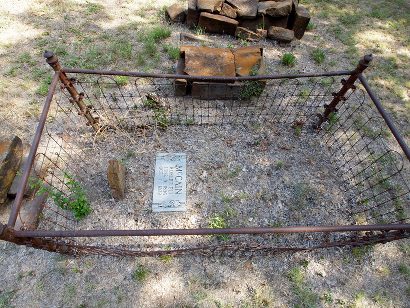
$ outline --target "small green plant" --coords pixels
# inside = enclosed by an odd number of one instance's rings
[[[167,27],[161,26],[157,26],[153,28],[146,33],[146,37],[148,40],[151,39],[155,42],[158,42],[162,40],[171,36],[171,30]]]
[[[293,192],[291,200],[291,208],[297,210],[303,209],[307,207],[310,203],[314,201],[317,195],[316,191],[312,186],[307,183],[302,182],[298,182],[293,185]]]
[[[375,293],[373,297],[374,302],[378,304],[383,307],[389,306],[388,305],[388,296],[386,292],[385,291],[381,292],[379,291]]]
[[[325,58],[325,54],[323,50],[319,48],[317,48],[312,51],[311,55],[314,61],[318,64],[322,64],[324,62]]]
[[[234,47],[234,45],[232,43],[228,43],[227,46],[228,49],[233,49]]]
[[[316,28],[316,25],[311,21],[310,20],[306,28],[307,31],[310,31]]]
[[[360,261],[361,260],[363,260],[366,255],[372,251],[373,247],[374,246],[368,245],[362,245],[364,246],[353,247],[352,250],[352,254],[354,258]]]
[[[158,258],[163,262],[165,263],[169,263],[173,260],[173,256],[168,254],[164,255],[162,255]]]
[[[399,264],[398,269],[399,273],[403,275],[406,279],[410,279],[410,266],[409,266],[405,264]]]
[[[192,119],[188,119],[185,121],[185,125],[189,126],[190,125],[194,125],[195,123],[196,122]]]
[[[291,53],[285,53],[284,55],[283,53],[281,60],[282,64],[289,67],[293,67],[296,63],[296,57]]]
[[[339,119],[337,115],[337,113],[333,112],[332,111],[329,115],[328,120],[329,127],[331,127],[337,123]]]
[[[231,170],[227,173],[226,177],[230,179],[235,178],[239,175],[242,169],[240,168],[242,167],[237,166],[235,169]]]
[[[298,125],[297,125],[295,126],[294,127],[294,134],[299,137],[300,135],[301,137],[302,131],[302,126]]]
[[[95,14],[101,12],[104,8],[104,6],[100,4],[96,3],[91,3],[93,2],[86,1],[86,8],[85,13],[88,15]]]
[[[172,60],[178,60],[180,56],[180,53],[179,48],[168,44],[163,45],[163,47],[164,51],[168,54],[168,57]]]
[[[223,193],[221,193],[221,197],[222,201],[224,204],[229,203],[231,203],[234,199],[234,197],[232,196],[227,195]]]
[[[228,224],[224,216],[223,216],[219,214],[214,214],[210,219],[208,226],[213,229],[219,229],[228,228]],[[226,241],[230,238],[228,234],[219,234],[215,236],[220,240],[225,241]]]
[[[296,297],[298,302],[295,307],[316,307],[319,300],[318,295],[310,290],[310,288],[306,286],[305,280],[304,273],[301,267],[293,267],[289,272],[287,276],[290,281],[292,282],[293,286],[293,292]]]
[[[68,192],[64,193],[56,188],[45,185],[41,180],[36,180],[30,184],[31,187],[38,190],[37,194],[49,193],[48,194],[57,206],[65,210],[71,211],[76,219],[79,220],[83,219],[91,213],[91,207],[86,195],[84,189],[79,182],[75,181],[73,177],[65,172],[64,176],[65,182]]]
[[[293,267],[288,273],[288,278],[292,283],[297,284],[302,284],[304,281],[304,274],[300,267]]]
[[[142,265],[140,264],[139,263],[136,267],[136,268],[132,274],[132,279],[135,281],[139,282],[143,282],[148,276],[150,272],[149,270]]]
[[[275,169],[278,170],[282,169],[284,166],[284,162],[280,160],[278,161],[277,161],[275,165]]]
[[[51,76],[47,76],[47,77],[42,79],[40,86],[37,88],[36,93],[37,94],[42,96],[46,96],[48,94],[48,90],[51,83],[52,78]]]
[[[154,117],[155,122],[160,128],[164,129],[168,127],[170,123],[170,122],[167,116],[165,109],[161,108],[157,108],[159,109],[154,109]]]
[[[328,293],[324,293],[322,297],[322,298],[325,303],[330,305],[331,304],[334,302],[332,295],[329,291]]]
[[[196,26],[194,30],[195,34],[198,35],[203,35],[205,33],[205,29],[199,26]]]
[[[307,259],[303,259],[300,263],[303,268],[307,268],[309,264],[309,261]]]
[[[310,92],[309,89],[305,88],[303,88],[299,93],[299,97],[303,99],[307,99],[305,98],[309,97]]]
[[[254,80],[250,81],[246,81],[242,87],[240,93],[240,98],[243,100],[247,100],[253,97],[259,97],[262,93],[264,89],[264,87],[263,82],[257,80]],[[259,69],[259,65],[254,65],[250,71],[250,76],[256,76],[258,73]]]
[[[124,86],[128,84],[129,80],[128,76],[116,76],[114,79],[116,83],[120,86]]]
[[[159,127],[163,129],[167,128],[170,124],[170,122],[165,108],[161,107],[159,102],[156,101],[150,97],[147,97],[143,102],[143,106],[147,108],[152,110],[154,114],[153,118],[155,122]]]

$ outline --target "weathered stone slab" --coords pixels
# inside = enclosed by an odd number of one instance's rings
[[[21,162],[20,166],[19,171],[18,171],[8,192],[8,197],[14,198],[17,194],[22,179],[22,175],[26,164],[27,164],[28,154],[28,152],[27,152],[23,154],[22,164]],[[34,168],[31,169],[29,180],[28,183],[25,188],[24,192],[24,196],[27,197],[33,196],[36,190],[34,188],[30,187],[30,182],[32,182],[37,178],[35,174]]]
[[[212,42],[212,40],[208,39],[204,36],[200,35],[193,35],[195,34],[181,32],[180,35],[180,41],[186,41],[201,42]]]
[[[185,64],[184,73],[193,76],[235,76],[235,71],[234,58],[233,54],[229,49],[225,48],[195,47],[197,46],[182,46],[180,49],[185,58]]]
[[[235,35],[238,38],[247,40],[252,41],[258,41],[263,38],[261,36],[255,32],[252,31],[246,28],[241,27],[237,27]]]
[[[224,1],[222,0],[197,0],[197,9],[201,11],[212,13],[216,12],[220,12]]]
[[[235,61],[235,67],[237,76],[244,76],[257,75],[259,72],[260,65],[262,61],[262,48],[257,46],[251,46],[247,47],[243,47],[239,48],[233,50]]]
[[[165,12],[166,19],[168,19],[173,22],[178,22],[182,23],[185,21],[186,15],[186,11],[184,7],[178,3],[175,3],[167,8]]]
[[[288,22],[288,16],[278,17],[272,17],[268,15],[264,15],[266,16],[258,16],[254,19],[243,19],[239,20],[239,27],[243,27],[255,32],[258,29],[265,29],[265,30],[269,29],[269,27],[273,26],[287,28]]]
[[[188,9],[186,19],[186,23],[189,28],[194,28],[197,26],[199,19],[200,12],[197,9],[197,0],[188,0]]]
[[[246,18],[252,18],[256,17],[258,9],[258,0],[226,0],[226,2],[230,4],[233,7],[237,9],[237,14],[239,17]]]
[[[242,87],[241,83],[235,83],[231,84],[211,82],[193,82],[192,87],[192,97],[198,99],[208,100],[219,99],[236,99],[240,98],[240,95]]]
[[[117,160],[110,160],[109,163],[107,171],[107,176],[112,195],[116,200],[120,200],[124,199],[125,195],[125,174],[126,172],[125,167],[122,163]]]
[[[236,28],[239,23],[237,20],[223,16],[209,13],[205,12],[201,12],[199,19],[198,26],[202,28],[207,32],[212,33],[226,34],[235,35]]]
[[[237,10],[227,3],[223,3],[220,13],[220,14],[225,16],[231,18],[235,19],[237,16]]]
[[[291,42],[294,38],[294,31],[292,30],[286,29],[279,27],[275,27],[273,26],[268,29],[268,37],[271,39],[276,40],[280,42],[284,42],[287,43]]]
[[[292,0],[284,0],[279,2],[275,1],[271,1],[259,2],[258,7],[258,15],[269,15],[273,17],[288,16],[291,12],[293,3]]]
[[[258,29],[257,28],[256,33],[263,38],[266,38],[267,36],[267,30],[263,29]]]
[[[7,149],[2,156],[6,155],[5,156],[0,163],[0,204],[4,204],[7,199],[7,194],[20,167],[22,159],[23,153],[23,144],[20,138],[16,136],[12,141]]]
[[[187,80],[183,79],[175,79],[174,83],[175,91],[175,96],[183,96],[187,94]]]
[[[39,221],[40,216],[44,208],[45,203],[47,199],[48,195],[47,193],[36,195],[33,200],[27,201],[23,201],[22,206],[21,206],[18,219],[16,220],[15,229],[18,230],[33,230],[37,229]]]
[[[295,19],[292,28],[297,39],[301,39],[303,36],[309,23],[310,19],[310,15],[308,10],[304,7],[300,5],[296,8],[296,10]]]

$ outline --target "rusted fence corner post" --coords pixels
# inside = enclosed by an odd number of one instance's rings
[[[79,93],[71,81],[63,70],[60,64],[58,59],[53,52],[49,51],[44,51],[44,58],[46,58],[46,62],[53,68],[53,70],[59,74],[59,78],[62,83],[69,93],[72,99],[70,101],[78,106],[79,110],[80,110],[79,114],[84,116],[87,120],[87,125],[92,126],[95,131],[99,131],[99,126],[98,119],[91,114],[90,109],[83,101],[84,93]]]
[[[323,114],[318,114],[319,120],[314,126],[315,128],[320,129],[323,123],[329,120],[329,115],[337,111],[337,105],[342,101],[346,100],[345,94],[351,89],[356,89],[354,84],[359,77],[359,76],[370,64],[373,58],[371,54],[364,56],[359,62],[356,68],[347,80],[343,78],[341,82],[343,86],[337,93],[331,93],[334,97],[332,101],[328,104],[325,104],[324,107],[325,109]]]
[[[1,240],[13,243],[17,245],[22,245],[52,252],[62,253],[63,254],[74,255],[76,252],[75,248],[62,242],[50,239],[42,238],[19,237],[15,236],[15,230],[7,226],[0,223],[0,240]]]

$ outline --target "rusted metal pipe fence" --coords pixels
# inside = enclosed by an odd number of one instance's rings
[[[71,254],[79,253],[129,256],[218,252],[226,251],[247,253],[255,251],[273,252],[292,251],[350,245],[354,246],[384,242],[409,237],[409,210],[410,191],[408,183],[409,149],[390,117],[374,94],[362,73],[370,63],[371,56],[364,57],[355,70],[334,72],[228,78],[222,77],[206,77],[164,74],[147,74],[135,72],[89,70],[62,68],[54,54],[47,52],[44,56],[55,72],[34,139],[20,189],[15,200],[7,226],[0,226],[0,238],[18,244]],[[346,223],[330,225],[295,224],[291,221],[284,227],[271,227],[263,225],[256,227],[169,229],[118,229],[101,226],[90,229],[83,223],[73,218],[71,214],[48,200],[37,230],[13,230],[23,199],[23,192],[32,170],[39,175],[44,183],[64,195],[68,190],[66,174],[70,173],[87,188],[89,195],[105,194],[94,181],[98,174],[91,172],[96,168],[88,158],[97,146],[95,141],[102,134],[127,134],[136,138],[146,131],[164,132],[171,126],[222,125],[247,125],[248,123],[273,124],[285,134],[296,130],[302,139],[317,138],[333,160],[334,172],[343,180],[344,186],[339,188],[348,196],[349,207],[344,209]],[[246,82],[261,80],[267,83],[259,97],[233,98],[228,95],[214,99],[175,96],[175,79],[185,79],[189,82]],[[146,236],[164,237],[164,243],[147,245],[137,239]],[[211,235],[228,235],[233,235],[229,243],[221,242]],[[113,244],[110,239],[130,237],[130,241]],[[146,103],[147,99],[156,101],[159,109],[154,110]],[[116,80],[116,75],[130,78],[125,85]],[[347,77],[339,87],[339,76]],[[207,88],[205,94],[212,94],[213,88]],[[362,222],[357,225],[357,216]]]

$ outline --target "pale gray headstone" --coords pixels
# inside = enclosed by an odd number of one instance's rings
[[[156,156],[155,173],[154,180],[153,201],[152,208],[153,212],[163,212],[186,211],[186,153],[158,153]]]

